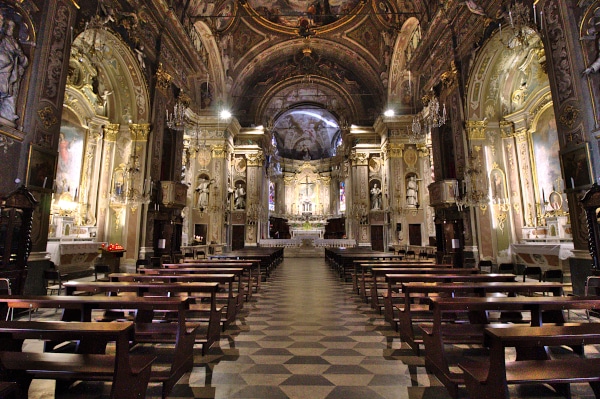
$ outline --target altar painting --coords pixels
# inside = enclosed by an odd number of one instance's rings
[[[556,182],[562,182],[561,173],[560,161],[558,156],[559,152],[559,146],[555,115],[552,106],[544,111],[537,121],[534,132],[531,135],[531,139],[535,164],[537,180],[538,196],[541,200],[542,193],[547,199],[551,192],[560,190],[565,187],[558,187]]]
[[[58,152],[58,160],[56,176],[56,194],[60,194],[68,192],[72,198],[75,198],[77,189],[80,183],[84,144],[84,130],[80,127],[68,121],[63,121],[59,135]]]

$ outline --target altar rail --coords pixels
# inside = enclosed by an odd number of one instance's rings
[[[291,239],[260,239],[258,245],[258,246],[263,247],[297,247],[302,245],[304,240],[310,239],[313,240],[313,245],[316,247],[356,247],[356,240],[352,239],[325,239],[313,237],[296,237]]]

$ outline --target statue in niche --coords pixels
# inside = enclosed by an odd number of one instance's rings
[[[236,188],[234,192],[234,203],[235,209],[245,209],[245,197],[246,193],[244,188],[242,184],[238,183]]]
[[[415,176],[410,176],[407,182],[406,191],[406,202],[408,207],[418,207],[418,185],[417,180]]]
[[[209,187],[213,181],[202,177],[198,180],[198,184],[196,188],[196,192],[198,192],[197,204],[196,207],[200,209],[203,209],[207,207],[209,203]]]
[[[16,102],[18,98],[20,84],[26,68],[28,64],[28,60],[14,36],[14,30],[16,23],[12,20],[6,19],[4,15],[0,12],[0,123],[13,127],[17,127],[15,122],[18,118],[16,111]]]
[[[379,188],[377,183],[374,183],[373,187],[371,190],[371,209],[374,210],[380,210],[382,209],[381,198],[381,189]]]

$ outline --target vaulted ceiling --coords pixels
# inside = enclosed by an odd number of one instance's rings
[[[330,111],[340,119],[357,124],[371,124],[382,111],[386,104],[389,69],[397,37],[405,21],[420,12],[411,1],[377,0],[364,1],[350,0],[311,0],[303,2],[291,0],[252,0],[240,2],[226,0],[215,5],[208,5],[204,2],[191,0],[187,11],[189,15],[209,26],[219,42],[226,78],[229,82],[228,102],[242,126],[267,124],[289,109],[304,106],[321,107]]]

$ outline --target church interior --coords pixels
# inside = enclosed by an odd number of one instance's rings
[[[3,209],[0,224],[0,267],[12,271],[14,244],[23,248],[28,272],[16,286],[16,292],[37,295],[45,292],[43,273],[52,265],[71,279],[90,277],[98,263],[108,264],[110,272],[137,271],[139,266],[262,248],[285,248],[286,258],[312,258],[323,264],[328,248],[358,248],[394,253],[413,251],[455,268],[485,268],[495,272],[506,263],[519,275],[528,267],[561,270],[573,295],[583,295],[588,277],[599,273],[600,160],[600,0],[309,0],[305,3],[259,0],[7,0],[0,2],[0,195]],[[30,205],[29,237],[24,242],[7,230],[11,194],[19,191]],[[446,391],[430,387],[429,396],[410,394],[406,397],[446,397]]]

